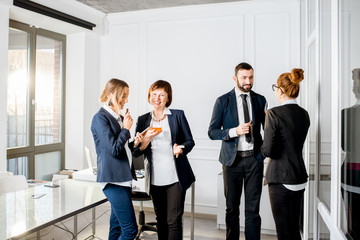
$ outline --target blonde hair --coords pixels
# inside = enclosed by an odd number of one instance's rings
[[[112,93],[115,93],[116,101],[118,102],[121,98],[123,94],[123,91],[125,87],[129,88],[128,84],[124,81],[119,79],[113,78],[106,83],[106,84],[103,90],[100,95],[100,101],[105,103],[107,100],[108,95]]]
[[[291,73],[284,73],[280,75],[277,81],[277,85],[281,88],[285,95],[291,98],[295,98],[298,97],[299,92],[300,88],[300,82],[304,79],[303,72],[305,72],[301,69],[293,68],[295,69],[292,69]]]

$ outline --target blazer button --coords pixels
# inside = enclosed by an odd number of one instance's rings
[[[235,148],[237,145],[238,144],[235,144]]]

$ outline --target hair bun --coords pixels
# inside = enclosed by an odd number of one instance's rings
[[[360,80],[360,68],[356,68],[352,70],[352,75],[353,73],[352,78],[354,80]]]
[[[295,84],[299,84],[304,78],[303,73],[304,71],[301,69],[294,68],[294,70],[293,68],[290,74],[290,81]]]

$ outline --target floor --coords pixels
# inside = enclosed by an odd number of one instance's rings
[[[88,238],[92,232],[91,226],[87,227],[86,226],[90,224],[92,214],[90,210],[78,215],[78,230],[80,232],[77,239],[81,240],[86,239],[99,239],[103,240],[108,239],[109,218],[110,214],[110,205],[106,203],[96,207],[96,216],[99,217],[96,222],[96,231],[95,238]],[[225,230],[217,229],[216,218],[212,217],[202,218],[199,217],[195,218],[194,237],[195,240],[221,240],[225,239]],[[69,218],[57,226],[50,226],[40,231],[40,239],[47,240],[60,240],[73,239],[73,235],[61,229],[73,230],[73,218]],[[190,239],[190,217],[186,216],[184,218],[184,239],[186,240]],[[156,233],[148,231],[150,232],[145,232],[141,235],[141,239],[157,239]],[[153,212],[149,211],[145,212],[147,222],[156,220]],[[276,236],[270,235],[262,235],[261,240],[276,240]],[[36,239],[37,235],[35,234],[31,234],[24,239]],[[244,234],[241,232],[241,239],[245,239]],[[139,214],[137,210],[135,214]],[[86,228],[82,231],[81,231],[85,226]]]

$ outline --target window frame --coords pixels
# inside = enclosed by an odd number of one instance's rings
[[[28,101],[29,117],[28,129],[29,131],[29,142],[28,146],[7,148],[7,160],[20,157],[28,157],[28,177],[32,180],[35,176],[35,155],[45,153],[60,151],[61,155],[61,169],[65,169],[65,119],[66,77],[66,36],[61,34],[27,25],[23,23],[11,20],[9,22],[9,28],[19,30],[29,34],[28,41],[28,59],[29,72],[28,70],[29,97]],[[61,93],[61,101],[60,114],[61,118],[60,122],[61,126],[61,141],[57,143],[39,145],[35,145],[35,111],[36,105],[31,103],[35,100],[35,82],[36,60],[36,44],[37,36],[47,37],[53,39],[62,43],[61,56]]]

